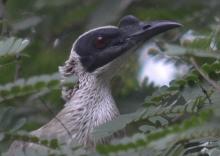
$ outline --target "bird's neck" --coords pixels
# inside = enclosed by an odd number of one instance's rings
[[[101,75],[97,73],[89,73],[85,71],[78,61],[78,59],[72,56],[66,62],[64,66],[60,68],[61,75],[65,78],[70,76],[75,75],[78,79],[77,87],[70,89],[66,89],[64,86],[62,93],[64,98],[67,102],[64,109],[59,113],[57,117],[62,120],[65,124],[70,131],[73,135],[74,140],[81,144],[86,145],[92,146],[100,141],[103,142],[103,139],[95,141],[92,135],[93,129],[98,126],[114,119],[119,116],[119,112],[111,93],[110,83],[110,79],[111,79],[115,71],[109,70],[106,71],[102,69]],[[116,69],[115,67],[111,69]]]
[[[64,108],[58,113],[56,117],[47,124],[32,133],[34,135],[42,137],[47,137],[51,138],[54,134],[58,138],[60,142],[66,142],[68,143],[74,141],[79,144],[81,144],[87,147],[94,147],[98,143],[102,143],[107,141],[103,139],[96,140],[92,134],[94,128],[98,126],[114,119],[120,114],[115,104],[114,100],[112,96],[108,79],[105,80],[91,74],[86,73],[82,73],[78,75],[79,81],[78,88],[74,94],[69,100],[66,104]],[[60,124],[57,120],[58,119],[64,124]],[[65,125],[65,127],[62,126]]]
[[[102,124],[114,119],[115,118],[119,115],[119,112],[111,93],[110,80],[106,78],[99,77],[90,73],[83,72],[79,74],[78,75],[79,80],[78,89],[68,103],[69,106],[72,107],[84,110],[81,115],[86,118],[90,117],[93,121],[90,121],[92,125],[91,124],[91,128]]]

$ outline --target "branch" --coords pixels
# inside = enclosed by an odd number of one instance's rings
[[[44,100],[43,98],[39,98],[39,99],[41,102],[52,115],[56,117],[53,118],[56,119],[58,123],[60,123],[63,128],[65,129],[71,140],[73,143],[73,140],[71,132],[65,125],[55,114],[53,111],[47,104]]]
[[[214,87],[212,88],[215,88],[219,93],[220,91],[220,85],[213,80],[206,74],[202,71],[198,65],[193,57],[190,57],[190,60],[195,69],[199,72],[202,77],[212,86]]]
[[[4,2],[1,0],[0,1],[0,19],[3,19],[5,16],[5,9]]]
[[[15,70],[14,81],[18,80],[20,76],[21,67],[20,60],[20,56],[18,53],[16,56],[16,63]]]
[[[3,35],[7,33],[7,24],[5,20],[6,16],[6,9],[5,8],[6,0],[0,0],[0,19],[2,23],[1,34],[0,35]]]

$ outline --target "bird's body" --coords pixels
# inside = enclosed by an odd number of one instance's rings
[[[66,61],[64,66],[60,67],[60,72],[63,78],[69,77],[75,75],[78,79],[78,85],[74,88],[63,88],[63,96],[66,101],[65,107],[48,123],[37,130],[32,132],[31,134],[40,138],[47,139],[51,139],[55,138],[59,140],[59,142],[68,144],[73,143],[79,144],[89,148],[94,148],[97,143],[106,143],[110,141],[112,137],[117,137],[121,135],[121,132],[117,132],[111,136],[97,140],[92,135],[94,128],[107,122],[113,120],[119,116],[119,112],[111,93],[110,82],[112,78],[127,59],[128,55],[130,55],[130,51],[137,46],[139,42],[143,38],[142,34],[147,34],[147,39],[154,35],[169,29],[179,26],[179,24],[170,22],[171,23],[161,22],[161,25],[152,24],[152,26],[157,25],[151,29],[156,31],[155,32],[148,33],[149,23],[146,28],[145,28],[142,22],[132,16],[126,16],[121,21],[118,27],[110,26],[102,27],[88,31],[79,37],[74,43],[69,59]],[[39,149],[42,146],[31,143],[15,141],[10,147],[9,154],[11,156],[15,155],[17,149],[21,149],[23,150],[31,148]],[[158,27],[164,28],[158,31]]]
[[[77,139],[77,143],[81,144],[85,146],[94,147],[97,141],[98,142],[102,143],[107,141],[101,140],[96,140],[95,142],[92,136],[92,130],[96,127],[107,122],[112,120],[119,116],[119,111],[112,96],[111,91],[110,84],[110,80],[107,76],[106,79],[100,78],[95,75],[84,72],[77,73],[75,70],[75,74],[77,74],[79,80],[77,88],[71,97],[67,102],[62,110],[58,113],[56,117],[47,124],[42,127],[36,131],[35,130],[32,134],[42,137],[48,137],[48,135],[54,135],[49,137],[51,138],[56,137],[60,138],[66,142],[71,142]],[[60,122],[65,123],[65,128]],[[47,133],[51,131],[53,133]],[[60,121],[56,120],[59,119]]]
[[[93,149],[97,143],[108,143],[112,137],[120,137],[124,135],[124,130],[115,133],[107,138],[104,138],[100,140],[96,140],[92,135],[92,130],[96,127],[114,119],[119,116],[119,111],[117,107],[114,99],[111,92],[110,81],[116,70],[111,71],[111,76],[108,71],[107,73],[103,72],[102,75],[90,74],[83,70],[83,69],[79,63],[77,63],[78,57],[73,50],[71,56],[66,62],[64,66],[60,67],[60,72],[63,78],[69,77],[74,75],[78,77],[78,81],[76,86],[70,90],[63,88],[63,96],[70,97],[70,99],[66,98],[67,101],[64,108],[49,122],[40,128],[32,132],[31,131],[31,135],[41,138],[50,140],[54,138],[58,139],[60,143],[69,143],[74,144],[74,143],[83,145],[89,149]],[[15,141],[10,148],[15,150],[32,148],[34,150],[39,149],[39,145],[31,143],[26,143],[18,141]],[[112,63],[117,68],[122,65],[121,60],[123,58],[119,58]],[[11,151],[12,154],[17,152]],[[70,68],[76,68],[71,70]],[[11,154],[8,155],[12,156]]]

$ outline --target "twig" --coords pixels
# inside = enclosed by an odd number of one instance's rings
[[[2,28],[0,36],[1,35],[5,35],[7,32],[7,24],[5,18],[6,20],[6,11],[5,7],[6,1],[4,0],[0,0],[0,20],[2,20]]]
[[[206,89],[200,84],[199,85],[199,86],[206,97],[208,99],[209,103],[209,104],[213,104],[212,100],[210,98]]]
[[[213,80],[206,74],[201,70],[193,57],[190,57],[190,60],[192,64],[195,68],[205,80],[219,92],[220,92],[220,85],[218,84]]]
[[[43,98],[39,98],[39,99],[42,103],[54,117],[61,125],[66,131],[69,136],[70,137],[72,142],[73,142],[72,135],[70,131],[69,130],[61,120],[57,117],[53,111],[47,104],[44,100]]]
[[[16,60],[15,73],[14,80],[16,81],[20,76],[21,65],[20,62],[20,57],[18,53],[16,56]]]

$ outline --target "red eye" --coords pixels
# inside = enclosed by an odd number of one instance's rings
[[[99,49],[102,49],[106,47],[107,45],[107,39],[101,36],[100,36],[96,38],[95,43],[95,47]]]

